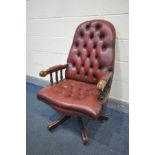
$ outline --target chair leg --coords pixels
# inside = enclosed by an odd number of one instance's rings
[[[81,136],[84,144],[87,144],[88,143],[88,139],[87,132],[86,131],[81,117],[78,117],[78,120],[80,128]]]
[[[109,119],[108,115],[100,115],[98,118],[98,120],[103,121],[107,121]]]
[[[50,130],[54,129],[65,122],[67,120],[71,117],[69,116],[65,116],[61,119],[53,122],[48,125],[48,130],[52,131]]]

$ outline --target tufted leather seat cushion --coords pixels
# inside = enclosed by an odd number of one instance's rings
[[[64,80],[64,81],[54,85],[46,87],[40,90],[37,95],[39,99],[43,100],[58,111],[70,115],[86,115],[91,117],[95,119],[97,118],[101,109],[101,105],[97,98],[98,98],[99,92],[96,87],[96,85],[88,83],[72,80]]]
[[[101,78],[105,72],[113,71],[114,66],[115,48],[114,50],[115,44],[115,30],[113,26],[110,22],[103,20],[90,20],[79,25],[75,33],[73,41],[68,58],[67,63],[68,63],[68,67],[66,71],[66,78],[92,83],[97,83]]]

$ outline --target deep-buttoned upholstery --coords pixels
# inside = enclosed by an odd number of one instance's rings
[[[90,20],[79,25],[76,30],[71,48],[69,54],[67,61],[65,76],[66,76],[66,79],[58,83],[51,85],[40,90],[37,95],[39,99],[47,103],[53,108],[58,111],[66,115],[72,116],[75,115],[85,115],[92,118],[97,119],[102,106],[101,105],[101,101],[98,100],[99,92],[96,85],[101,78],[105,80],[109,78],[114,69],[115,47],[115,29],[111,23],[104,20]],[[57,70],[56,66],[54,70]],[[61,67],[63,66],[59,66],[58,69]]]
[[[78,80],[87,82],[96,83],[103,77],[105,72],[113,71],[115,53],[114,49],[115,45],[115,30],[112,24],[106,21],[102,20],[91,20],[93,21],[88,21],[83,23],[79,25],[75,33],[73,42],[70,51],[67,62],[68,63],[68,67],[66,71],[66,77],[70,79]]]

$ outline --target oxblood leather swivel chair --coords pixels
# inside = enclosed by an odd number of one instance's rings
[[[67,64],[54,66],[44,71],[40,71],[40,76],[44,77],[48,74],[50,75],[50,79],[51,85],[48,86],[40,90],[37,94],[38,99],[46,103],[60,113],[64,114],[63,118],[48,125],[48,129],[51,130],[55,128],[61,124],[66,120],[72,116],[77,116],[79,123],[81,132],[81,136],[84,144],[88,142],[87,134],[83,124],[82,117],[86,116],[87,117],[96,120],[108,120],[108,116],[104,115],[99,115],[102,108],[107,102],[111,86],[114,69],[115,49],[115,31],[114,27],[110,22],[103,20],[90,20],[79,25],[76,30],[71,48],[69,54],[67,61]],[[53,82],[53,78],[52,76],[55,72],[55,82]],[[63,78],[63,69],[65,69],[65,78]],[[60,71],[59,74],[61,76],[58,76],[58,71]]]

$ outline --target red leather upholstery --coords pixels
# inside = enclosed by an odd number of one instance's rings
[[[95,119],[98,117],[101,107],[100,101],[98,99],[99,92],[97,89],[96,85],[78,81],[72,80],[64,80],[64,81],[54,85],[46,87],[40,90],[37,95],[40,100],[44,100],[45,101],[51,106],[57,110],[68,115],[86,115]]]
[[[115,30],[113,26],[110,22],[103,20],[92,20],[83,23],[79,25],[75,33],[73,41],[67,61],[67,65],[51,68],[44,72],[40,75],[44,76],[52,70],[62,69],[66,67],[66,73],[65,71],[66,80],[57,84],[52,85],[44,88],[40,90],[38,94],[38,98],[49,104],[51,106],[56,110],[67,115],[86,115],[92,118],[96,119],[98,116],[101,109],[101,105],[98,100],[99,92],[96,85],[99,80],[102,79],[108,80],[111,76],[111,72],[112,74],[114,69],[115,47]]]
[[[106,21],[102,20],[92,20],[83,23],[79,25],[75,33],[73,42],[70,51],[67,62],[68,63],[68,67],[66,71],[66,78],[71,79],[83,81],[87,82],[96,83],[101,79],[104,74],[104,72],[113,71],[115,53],[114,49],[115,45],[115,30],[112,24]]]

